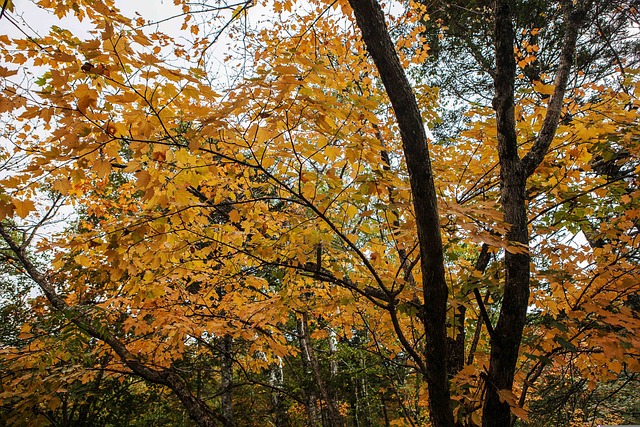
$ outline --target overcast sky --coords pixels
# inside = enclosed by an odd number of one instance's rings
[[[46,34],[51,25],[56,25],[68,29],[77,35],[81,35],[83,31],[87,31],[89,27],[79,22],[73,17],[68,17],[62,20],[58,19],[55,15],[38,7],[33,0],[13,0],[15,11],[10,14],[10,18],[14,18],[20,29],[6,19],[0,21],[0,32],[15,37],[24,37],[20,30],[32,36],[36,34]],[[181,11],[174,5],[172,0],[116,0],[116,4],[122,11],[125,16],[133,17],[137,11],[147,20],[157,21],[176,14]],[[162,24],[161,30],[168,32],[174,30],[178,31],[182,21],[178,19]]]

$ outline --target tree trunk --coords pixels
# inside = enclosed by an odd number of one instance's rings
[[[401,65],[389,34],[380,4],[375,0],[349,0],[366,46],[374,61],[391,102],[399,128],[410,179],[420,249],[424,306],[420,317],[425,322],[425,361],[423,374],[429,387],[429,404],[431,421],[434,427],[454,427],[448,378],[447,356],[446,318],[448,291],[445,276],[443,251],[437,205],[437,196],[433,179],[426,134],[414,93]]]
[[[225,427],[231,427],[235,426],[233,412],[233,398],[232,394],[233,382],[233,343],[231,335],[225,335],[222,340],[221,382],[222,390],[222,415],[225,421],[224,422]]]
[[[304,312],[298,320],[298,330],[303,359],[309,367],[323,399],[327,403],[329,424],[333,427],[339,427],[343,425],[342,417],[339,412],[337,405],[322,376],[319,365],[315,356],[315,353],[311,345],[310,335],[308,329],[308,313]]]
[[[269,383],[272,388],[271,394],[272,412],[274,416],[275,425],[285,427],[289,425],[289,421],[287,416],[286,411],[280,390],[282,388],[284,379],[283,366],[282,358],[277,357],[277,362],[270,365],[270,374]]]
[[[329,354],[330,372],[332,380],[337,376],[338,370],[338,364],[336,359],[337,345],[337,334],[333,328],[328,328],[328,346]]]
[[[491,339],[491,352],[483,414],[483,427],[510,427],[512,418],[509,404],[500,400],[499,391],[505,390],[511,393],[522,334],[525,325],[530,289],[530,262],[526,191],[527,179],[544,159],[557,129],[579,29],[590,2],[564,2],[566,26],[559,66],[555,81],[554,93],[550,99],[542,127],[530,151],[521,159],[518,154],[518,146],[514,108],[516,62],[513,51],[515,38],[512,15],[514,0],[496,0],[494,6],[494,38],[496,57],[496,68],[494,80],[495,94],[493,105],[496,115],[500,169],[501,199],[504,220],[511,225],[506,235],[510,248],[505,254],[505,284],[499,318]]]
[[[502,390],[511,391],[522,333],[524,327],[529,294],[530,266],[530,256],[528,250],[529,237],[527,223],[525,192],[526,186],[526,176],[518,151],[514,109],[514,88],[516,65],[513,48],[515,38],[512,20],[512,12],[513,2],[509,0],[497,0],[495,6],[495,46],[496,54],[495,95],[493,105],[496,112],[500,169],[501,197],[504,219],[510,226],[506,237],[511,248],[505,252],[505,280],[503,301],[498,322],[491,340],[491,351],[486,394],[483,415],[483,426],[510,427],[511,412],[508,403],[500,401],[498,392]]]

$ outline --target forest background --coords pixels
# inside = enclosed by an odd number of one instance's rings
[[[71,26],[37,27],[38,22],[20,21],[20,2],[2,0],[1,25],[18,29],[24,37],[0,34],[0,121],[0,235],[1,239],[0,420],[6,425],[105,426],[248,426],[565,426],[639,423],[640,324],[639,264],[638,0],[543,0],[410,1],[381,4],[374,0],[235,3],[174,1],[177,13],[164,22],[180,22],[180,30],[142,15],[125,16],[113,1],[71,0],[31,2]]]

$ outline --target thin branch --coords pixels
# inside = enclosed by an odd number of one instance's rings
[[[531,149],[522,160],[525,176],[530,176],[544,159],[555,135],[561,115],[565,94],[576,49],[576,43],[581,25],[585,18],[590,1],[585,1],[578,5],[573,6],[572,2],[565,2],[566,11],[565,16],[565,31],[558,70],[556,75],[554,92],[549,101],[546,114],[540,131]]]

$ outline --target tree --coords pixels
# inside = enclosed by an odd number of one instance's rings
[[[424,121],[436,121],[437,90],[406,77],[425,63],[427,51],[420,43],[428,32],[424,4],[411,3],[403,15],[386,14],[377,1],[311,2],[308,13],[294,11],[292,2],[269,2],[276,20],[260,29],[242,27],[253,3],[215,7],[183,4],[186,27],[195,37],[187,50],[162,33],[145,33],[145,19],[131,20],[118,13],[111,2],[39,3],[61,16],[72,13],[93,23],[94,33],[84,40],[57,26],[45,38],[18,40],[0,39],[6,64],[32,63],[47,68],[34,90],[14,82],[15,68],[0,68],[6,96],[0,108],[7,125],[4,159],[24,152],[24,160],[8,164],[2,200],[4,252],[33,280],[63,321],[97,341],[119,370],[171,390],[198,425],[235,425],[235,371],[272,390],[284,392],[282,380],[260,381],[260,375],[299,353],[300,365],[316,387],[303,398],[309,426],[318,421],[313,408],[322,400],[329,426],[343,423],[338,396],[328,388],[308,329],[311,318],[346,343],[363,330],[381,357],[407,364],[404,376],[417,379],[417,408],[427,408],[432,426],[476,425],[509,426],[522,417],[531,385],[558,362],[577,360],[585,378],[601,378],[626,369],[637,371],[637,316],[628,301],[637,292],[635,246],[637,211],[634,204],[637,121],[636,80],[622,70],[620,91],[598,86],[599,76],[571,87],[576,46],[598,10],[597,2],[541,2],[544,7],[558,12],[546,30],[554,41],[547,52],[532,39],[517,47],[513,1],[499,0],[489,5],[494,28],[490,45],[479,46],[476,52],[495,52],[481,63],[493,81],[492,103],[468,109],[473,116],[450,144],[428,144]],[[201,27],[188,23],[201,13],[217,13],[231,37],[242,34],[245,76],[215,92],[206,72],[208,51],[221,33],[200,36]],[[48,204],[36,195],[49,190],[66,203],[84,207],[74,232],[38,242],[39,249],[53,253],[52,269],[36,267],[27,249],[51,215],[37,213]],[[220,406],[200,393],[189,373],[204,354],[217,356],[207,369],[220,368]],[[556,236],[563,226],[570,234],[583,230],[593,246],[576,249]],[[553,84],[541,78],[543,71],[555,73]],[[162,55],[178,60],[185,66],[173,67]],[[611,348],[613,339],[626,343],[621,350]],[[609,364],[598,370],[591,357]],[[542,29],[532,27],[527,34],[534,38]]]

